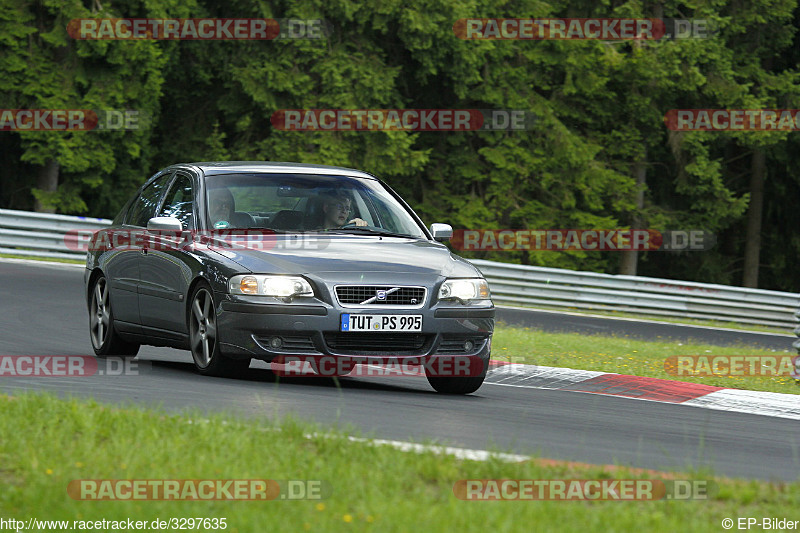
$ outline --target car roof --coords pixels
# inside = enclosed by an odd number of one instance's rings
[[[193,167],[202,171],[206,176],[223,174],[240,173],[305,173],[350,176],[372,179],[378,179],[365,172],[350,168],[321,165],[286,162],[244,161],[226,161],[224,162],[197,162],[173,165],[169,168]]]

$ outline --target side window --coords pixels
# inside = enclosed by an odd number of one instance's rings
[[[124,206],[112,221],[112,226],[118,226],[123,224],[130,207],[133,202],[132,200],[128,200]]]
[[[164,189],[169,182],[173,174],[172,171],[159,177],[144,189],[132,206],[127,219],[127,224],[136,226],[145,227],[149,219],[155,216],[155,211],[160,197]]]
[[[176,179],[167,193],[163,206],[158,216],[171,217],[177,218],[182,222],[184,229],[191,229],[193,221],[193,192],[192,181],[190,177],[179,173]]]

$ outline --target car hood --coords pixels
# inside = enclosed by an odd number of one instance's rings
[[[433,241],[381,236],[339,235],[323,236],[311,234],[296,235],[281,235],[268,242],[256,243],[246,246],[224,246],[212,245],[208,247],[254,273],[308,274],[325,276],[326,273],[377,274],[381,273],[414,274],[424,277],[473,277],[481,275],[478,269],[466,260],[450,252],[444,245]]]

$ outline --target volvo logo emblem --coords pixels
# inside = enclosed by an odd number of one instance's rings
[[[388,302],[388,296],[396,292],[401,290],[401,287],[397,287],[386,290],[384,289],[375,289],[374,294],[375,295],[359,303],[359,305],[367,305],[376,302]]]

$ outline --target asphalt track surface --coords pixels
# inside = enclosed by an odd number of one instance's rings
[[[774,480],[800,480],[800,428],[796,420],[709,410],[702,408],[583,393],[514,387],[487,383],[474,395],[451,397],[436,394],[423,378],[344,378],[338,387],[330,378],[276,378],[260,363],[254,363],[246,379],[205,378],[194,373],[190,353],[171,349],[145,347],[139,352],[139,375],[78,377],[74,378],[0,376],[0,391],[14,395],[28,390],[53,392],[62,396],[89,397],[111,404],[156,406],[172,411],[225,412],[253,418],[289,415],[381,439],[438,443],[468,449],[491,449],[558,459],[679,471],[694,467],[709,467],[718,475]],[[2,262],[0,266],[0,355],[91,355],[81,269]],[[529,325],[536,324],[536,313],[531,314]]]

